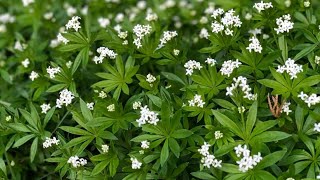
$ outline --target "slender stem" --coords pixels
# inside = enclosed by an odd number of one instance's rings
[[[15,175],[12,170],[12,168],[10,164],[8,156],[6,150],[4,152],[6,160],[7,160],[8,165],[12,178],[12,179],[16,179]]]
[[[58,123],[56,127],[52,133],[53,134],[59,127],[66,118],[68,114],[69,116],[70,111],[68,111],[63,117],[61,121]]]

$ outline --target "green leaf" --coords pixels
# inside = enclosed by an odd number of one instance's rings
[[[83,117],[87,120],[90,121],[94,118],[93,117],[90,110],[88,108],[85,102],[80,98],[80,106]]]
[[[45,92],[48,92],[53,93],[51,92],[56,92],[67,87],[67,84],[57,84],[52,86]]]
[[[192,131],[185,129],[178,129],[180,130],[175,130],[171,135],[171,137],[178,139],[181,139],[186,138],[192,135],[193,133]]]
[[[37,152],[38,147],[38,143],[39,139],[37,138],[36,137],[33,141],[33,142],[30,149],[30,161],[31,163],[35,160],[34,159]]]
[[[0,159],[0,168],[5,175],[6,177],[7,173],[6,166],[4,161],[1,157]]]
[[[260,170],[259,171],[255,171],[254,175],[255,177],[259,177],[259,179],[264,180],[277,180],[277,178],[275,177],[270,173],[266,171]]]
[[[277,94],[282,94],[289,91],[288,90],[288,89],[280,83],[276,81],[268,79],[261,79],[263,80],[258,80],[259,83],[267,87],[272,88],[274,89],[274,93]]]
[[[249,111],[246,123],[246,131],[247,135],[251,135],[250,134],[255,124],[257,116],[257,101],[255,101],[250,108]]]
[[[66,126],[63,126],[59,127],[59,128],[69,133],[77,135],[90,135],[88,136],[93,135],[87,131],[76,127]]]
[[[278,122],[275,120],[271,120],[263,122],[262,122],[256,125],[256,126],[253,131],[251,135],[252,137],[257,135],[271,128],[277,124]]]
[[[180,155],[180,147],[178,143],[175,139],[171,138],[168,139],[169,143],[169,146],[171,150],[178,159]]]
[[[178,76],[172,73],[168,72],[162,72],[160,73],[168,79],[172,81],[178,82],[182,84],[182,85],[186,85],[186,83]]]
[[[118,165],[119,165],[119,159],[115,156],[110,162],[109,169],[111,177],[112,177],[116,174]]]
[[[140,135],[136,137],[131,139],[130,141],[136,142],[140,142],[146,140],[151,141],[159,139],[165,137],[161,135],[154,135],[146,134],[142,134],[144,135]]]
[[[230,130],[231,131],[240,137],[243,138],[243,135],[241,130],[236,123],[233,122],[233,121],[223,114],[216,110],[212,110],[213,115],[214,115],[218,122],[224,126],[225,127],[229,128]]]
[[[294,87],[294,90],[297,91],[304,87],[310,87],[319,83],[320,81],[320,75],[313,75],[315,76],[310,76],[304,79],[298,84]]]
[[[278,131],[267,131],[265,132],[264,132],[252,138],[252,141],[255,142],[271,142],[278,141],[284,139],[285,139],[291,136],[291,135],[284,132]]]
[[[300,59],[313,51],[318,45],[318,43],[317,43],[315,44],[314,44],[310,46],[305,48],[301,51],[293,58],[295,61]]]
[[[263,169],[270,166],[275,164],[277,162],[281,160],[287,151],[288,150],[280,150],[282,151],[278,151],[267,155],[268,156],[263,157],[263,159],[257,164],[256,168],[259,169]]]
[[[191,175],[199,179],[208,180],[215,180],[216,178],[209,174],[205,172],[197,171],[199,172],[192,172]]]
[[[167,139],[164,144],[162,148],[160,158],[160,162],[161,166],[165,166],[164,165],[167,160],[169,156],[169,150],[168,143],[168,139]]]
[[[94,166],[94,168],[91,173],[93,177],[94,176],[97,175],[106,168],[106,167],[109,163],[109,161],[105,160],[106,161],[101,161],[101,162]]]
[[[23,132],[31,132],[31,131],[28,127],[21,123],[10,123],[12,124],[8,124],[8,126],[16,131]]]
[[[33,128],[38,130],[37,121],[36,119],[32,118],[31,114],[25,110],[21,109],[19,109],[22,115]]]
[[[35,137],[35,135],[33,134],[29,134],[31,135],[27,135],[21,138],[15,142],[13,146],[14,148],[17,147],[18,147],[24,144],[31,139]]]
[[[283,60],[287,60],[288,58],[288,51],[287,42],[284,35],[283,35],[278,38],[279,48],[282,52],[282,56]]]
[[[112,133],[108,131],[103,131],[99,133],[99,137],[103,138],[103,139],[118,140],[118,138]]]

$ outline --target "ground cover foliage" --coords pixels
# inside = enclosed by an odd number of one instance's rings
[[[147,0],[80,0],[26,0],[18,1],[0,0],[0,179],[79,179],[225,179],[229,180],[250,179],[287,180],[320,178],[320,96],[319,75],[320,54],[319,47],[320,39],[319,12],[320,2],[315,0],[236,1],[232,0]]]

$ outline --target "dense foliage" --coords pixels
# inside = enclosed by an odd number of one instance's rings
[[[260,2],[245,0],[85,0],[81,1],[73,0],[0,0],[0,179],[214,179],[238,180],[243,179],[284,180],[320,178],[320,94],[320,51],[319,0],[279,0]]]

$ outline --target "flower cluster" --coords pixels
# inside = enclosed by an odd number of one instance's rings
[[[87,160],[83,158],[79,158],[78,156],[72,156],[68,159],[67,163],[72,164],[72,166],[75,168],[79,168],[77,167],[83,166],[87,164]]]
[[[53,144],[58,145],[60,141],[61,140],[56,139],[56,137],[51,138],[53,139],[47,137],[44,139],[46,139],[44,143],[43,141],[43,148],[47,148],[52,146]]]
[[[155,82],[156,81],[156,77],[152,76],[154,75],[148,74],[146,80],[150,85],[151,86],[153,82]]]
[[[56,100],[56,107],[61,108],[62,108],[62,105],[65,104],[65,106],[69,106],[67,105],[71,104],[73,98],[74,100],[74,94],[70,91],[66,90],[68,89],[63,89],[65,90],[60,91],[60,98]]]
[[[142,163],[137,160],[137,158],[130,158],[130,159],[132,163],[131,167],[133,168],[131,169],[140,169],[142,164]]]
[[[139,108],[141,108],[141,102],[139,101],[137,101],[133,103],[133,109],[136,110]]]
[[[299,95],[298,96],[299,98],[305,102],[308,106],[309,107],[311,107],[311,105],[315,105],[319,103],[320,103],[320,96],[316,96],[318,95],[313,93],[309,96],[302,91],[301,91]]]
[[[257,37],[254,36],[249,39],[250,43],[249,45],[246,49],[250,50],[249,51],[250,53],[253,49],[254,52],[261,53],[262,49],[262,45],[261,47],[259,40],[258,41]]]
[[[242,63],[238,61],[238,59],[235,60],[237,61],[227,60],[229,61],[224,61],[222,65],[222,69],[221,67],[220,71],[222,75],[227,75],[229,78],[232,73],[234,69],[239,68],[239,67]]]
[[[201,98],[201,95],[196,94],[193,99],[188,101],[189,105],[189,106],[193,107],[196,106],[202,108],[203,108],[203,107],[205,103]]]
[[[254,8],[260,13],[260,12],[273,7],[273,6],[271,2],[267,3],[265,3],[262,1],[259,3],[255,3],[253,7]]]
[[[108,56],[111,59],[115,59],[117,55],[117,53],[116,53],[112,50],[108,49],[110,48],[104,47],[99,47],[97,50],[97,51],[100,55],[99,56],[95,56],[93,59],[93,61],[97,64],[102,63],[104,58]]]
[[[52,109],[51,108],[50,104],[46,104],[44,103],[40,106],[42,110],[41,114],[42,113],[46,114],[48,110]]]
[[[290,79],[292,79],[297,78],[297,74],[301,72],[303,72],[302,65],[295,64],[294,60],[293,60],[290,58],[288,58],[285,63],[285,65],[281,66],[279,64],[277,71],[277,72],[282,73],[286,72],[290,75]]]
[[[186,75],[191,75],[193,74],[193,70],[196,69],[200,70],[202,67],[200,63],[201,62],[194,61],[196,60],[190,60],[184,64],[184,66],[186,69]]]
[[[136,37],[133,42],[139,50],[140,47],[142,47],[142,43],[141,42],[143,37],[151,33],[151,26],[149,25],[142,25],[138,24],[134,26],[133,31]]]
[[[65,26],[67,30],[70,29],[75,29],[73,30],[77,31],[81,28],[79,20],[82,19],[78,16],[73,16],[71,20],[69,20],[67,24]]]
[[[61,72],[60,69],[60,67],[55,68],[51,68],[50,65],[46,70],[49,75],[50,78],[53,79],[57,73]]]
[[[141,148],[144,149],[148,149],[150,145],[150,141],[149,143],[146,139],[145,141],[142,141],[141,144]]]
[[[198,151],[202,156],[201,162],[203,165],[204,166],[208,168],[213,167],[218,168],[216,167],[221,167],[222,160],[217,160],[213,154],[212,156],[209,152],[210,145],[205,142],[204,143]]]
[[[292,104],[289,102],[285,102],[282,107],[281,112],[285,112],[288,116],[290,112],[292,112],[292,110],[290,110],[289,106]]]
[[[220,132],[220,131],[216,131],[214,132],[215,138],[215,139],[219,139],[223,138],[223,133]]]
[[[291,23],[291,18],[290,14],[286,14],[288,15],[284,15],[281,17],[276,19],[276,25],[277,23],[278,27],[273,29],[277,32],[277,34],[286,32],[290,32],[288,31],[294,28],[293,27],[294,23],[292,21]]]
[[[159,43],[158,48],[162,48],[166,43],[175,37],[179,35],[178,34],[176,31],[165,31],[163,34],[163,36],[160,40],[160,45]]]
[[[31,80],[32,81],[33,81],[40,76],[39,75],[37,72],[33,71],[32,71],[29,77]]]
[[[140,118],[135,121],[138,122],[139,128],[142,124],[143,125],[147,123],[155,125],[159,122],[159,120],[157,116],[158,116],[158,113],[154,112],[155,111],[150,111],[148,107],[147,106],[141,107],[140,112]]]
[[[108,153],[109,149],[109,146],[106,144],[105,144],[101,146],[101,149],[103,153]]]
[[[57,36],[57,40],[58,42],[62,42],[62,43],[66,44],[70,41],[64,37],[63,37],[61,33],[60,32]]]
[[[93,110],[94,108],[94,102],[90,102],[92,103],[86,103],[87,107],[89,110]]]
[[[237,157],[241,157],[243,158],[236,162],[239,166],[239,171],[243,172],[247,172],[248,170],[253,169],[262,159],[261,154],[259,151],[257,155],[250,156],[250,151],[247,147],[247,145],[244,145],[243,147],[240,145],[238,145],[238,146],[234,148],[236,153]]]
[[[219,17],[220,17],[220,22],[217,21],[217,20],[211,24],[213,34],[214,33],[219,33],[223,31],[224,31],[225,35],[233,35],[233,28],[236,27],[240,28],[242,23],[239,16],[238,15],[234,15],[235,11],[232,9],[224,13],[224,10],[220,8],[217,9],[212,12],[212,16],[215,20],[216,19]]]
[[[116,105],[112,104],[108,106],[107,107],[108,112],[114,112],[115,110],[115,106]]]
[[[241,87],[241,89],[245,95],[244,94],[244,98],[251,100],[255,100],[257,96],[256,94],[252,94],[250,91],[252,90],[247,83],[247,78],[243,77],[244,76],[240,76],[237,78],[233,78],[234,83],[232,83],[231,87],[227,87],[226,90],[227,90],[226,95],[229,96],[227,95],[233,96],[233,92],[237,87]]]
[[[212,66],[216,66],[215,65],[217,61],[216,60],[211,58],[207,58],[205,61],[208,65]]]

